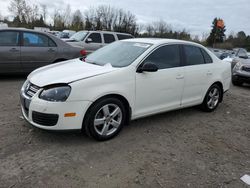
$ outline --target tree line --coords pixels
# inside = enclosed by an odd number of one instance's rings
[[[222,19],[218,18],[215,18],[212,23],[212,28],[210,34],[203,33],[201,38],[198,36],[193,36],[185,29],[178,31],[174,30],[171,25],[167,24],[165,21],[161,20],[145,24],[138,24],[136,16],[132,13],[128,11],[106,5],[101,5],[96,7],[92,7],[82,12],[80,10],[72,11],[70,5],[67,5],[64,10],[55,9],[52,15],[49,15],[47,6],[44,4],[39,5],[27,2],[26,0],[12,0],[8,8],[13,17],[14,17],[12,21],[0,14],[0,21],[6,23],[11,27],[23,27],[32,29],[35,27],[47,27],[53,30],[61,31],[67,29],[78,31],[83,30],[103,30],[121,32],[129,33],[137,37],[148,37],[169,38],[193,41],[209,46],[230,49],[237,47],[243,47],[250,50],[250,36],[247,36],[242,30],[236,34],[231,33],[228,37],[225,36],[226,26],[224,26],[218,29],[216,24]],[[47,21],[50,16],[51,20],[49,24]]]

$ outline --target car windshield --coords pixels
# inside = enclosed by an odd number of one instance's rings
[[[86,36],[88,32],[82,31],[80,31],[76,33],[69,38],[77,41],[82,41]]]
[[[107,64],[111,64],[114,67],[124,67],[129,65],[144,52],[152,45],[148,43],[143,43],[124,41],[117,41],[98,50],[87,56],[88,57],[84,60],[88,63],[91,63],[103,66],[103,65]]]

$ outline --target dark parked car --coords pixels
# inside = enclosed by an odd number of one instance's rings
[[[7,28],[5,29],[0,29],[0,74],[19,73],[28,73],[39,67],[47,65],[53,63],[80,57],[83,52],[81,47],[74,47],[70,45],[58,38],[48,33],[25,29],[11,28]]]
[[[232,69],[233,67],[232,74],[232,83],[239,86],[243,84],[244,83],[250,83],[250,60],[248,56],[247,51],[244,49],[240,48],[236,53],[236,55],[232,62]]]

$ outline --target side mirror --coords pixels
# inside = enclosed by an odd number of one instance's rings
[[[93,42],[92,38],[87,38],[86,41],[86,43],[90,43]]]
[[[158,69],[157,65],[151,62],[147,62],[145,63],[141,66],[138,67],[137,71],[138,73],[147,72],[154,72],[158,71]]]

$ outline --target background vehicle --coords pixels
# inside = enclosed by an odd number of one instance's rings
[[[82,56],[80,55],[82,48],[78,47],[73,47],[65,42],[50,34],[43,32],[33,31],[35,30],[7,28],[9,29],[0,29],[0,74],[15,73],[27,73],[39,67],[47,65],[53,63],[65,60],[76,58]]]
[[[246,50],[241,48],[236,52],[236,55],[232,62],[232,83],[235,85],[239,86],[243,84],[244,83],[250,83],[250,59]]]
[[[73,31],[74,30],[63,30],[62,32],[58,32],[56,35],[58,38],[63,39],[68,39],[77,32]]]
[[[65,40],[68,43],[73,46],[79,46],[84,48],[88,54],[106,45],[115,41],[120,40],[134,38],[132,35],[124,33],[111,32],[105,31],[80,31],[76,33],[69,39]]]
[[[87,134],[98,140],[106,140],[111,138],[118,134],[122,128],[124,124],[128,123],[130,119],[135,119],[154,114],[172,110],[196,105],[200,105],[204,111],[210,112],[216,109],[223,98],[223,93],[229,89],[231,81],[231,71],[230,64],[221,61],[215,55],[199,44],[184,41],[163,39],[128,39],[130,40],[118,41],[106,46],[87,56],[84,63],[77,59],[51,66],[43,67],[31,73],[22,88],[21,93],[22,112],[26,120],[35,126],[43,129],[54,130],[84,129]]]
[[[245,62],[247,58],[248,59],[249,59],[248,54],[246,50],[242,48],[238,48],[236,49],[235,50],[235,55],[232,60],[232,68],[239,62]]]

